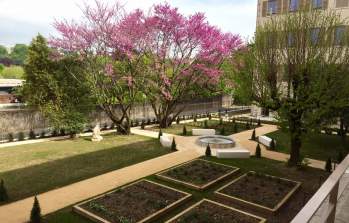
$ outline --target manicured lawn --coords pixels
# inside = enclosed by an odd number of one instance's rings
[[[303,139],[301,151],[302,156],[315,159],[322,160],[326,160],[330,157],[336,161],[339,151],[342,151],[343,155],[347,154],[349,149],[349,138],[348,136],[345,145],[346,149],[342,149],[343,147],[342,142],[340,137],[336,135],[330,135],[314,133],[308,133]],[[290,139],[288,133],[279,130],[266,135],[276,140],[276,151],[289,154],[290,152]]]
[[[206,198],[223,203],[229,206],[243,210],[259,216],[267,218],[269,222],[277,223],[282,219],[282,222],[289,222],[316,191],[322,182],[327,178],[328,174],[322,170],[312,168],[308,168],[304,171],[300,171],[294,168],[288,168],[284,162],[276,161],[262,158],[262,159],[253,158],[247,159],[229,159],[219,160],[221,159],[211,158],[204,158],[212,161],[232,166],[239,167],[241,170],[240,174],[234,175],[214,186],[201,192],[193,189],[173,183],[167,182],[157,178],[156,176],[149,176],[147,179],[175,188],[189,193],[193,195],[193,199],[187,203],[170,212],[170,213],[160,218],[155,222],[164,222],[190,206],[204,198]],[[302,186],[290,199],[285,206],[280,209],[276,215],[269,215],[257,212],[237,205],[227,201],[222,200],[214,195],[214,191],[226,184],[240,175],[249,171],[255,171],[302,182]],[[91,222],[71,212],[71,208],[69,207],[46,217],[48,223],[64,222],[68,223],[72,222],[77,223],[85,223]]]
[[[121,136],[109,135],[104,137],[103,141],[96,143],[90,142],[90,137],[73,140],[66,140],[25,145],[0,149],[0,160],[1,166],[0,179],[4,179],[11,201],[20,199],[79,181],[150,159],[169,153],[170,150],[162,147],[158,140],[136,135],[126,136]]]
[[[214,129],[216,130],[216,134],[228,136],[236,133],[254,128],[255,126],[254,127],[250,125],[248,126],[247,127],[245,123],[236,122],[235,124],[232,122],[223,122],[223,124],[220,124],[219,120],[208,120],[207,123],[207,127],[205,127],[204,121],[200,121],[187,123],[183,124],[175,124],[165,129],[162,129],[162,132],[172,134],[179,135],[183,135],[183,127],[185,124],[187,131],[187,136],[192,136],[192,129],[199,128],[205,128]],[[158,127],[155,127],[150,130],[156,131],[160,131]],[[222,129],[224,129],[224,132],[222,132]],[[236,127],[233,126],[236,125]],[[256,124],[255,122],[254,125]]]

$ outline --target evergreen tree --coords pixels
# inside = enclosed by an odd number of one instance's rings
[[[141,125],[141,129],[144,130],[145,128],[145,122],[146,121],[142,120]]]
[[[328,172],[332,172],[332,162],[331,158],[328,158],[325,165],[325,170]]]
[[[208,158],[209,157],[212,155],[210,145],[208,144],[206,148],[205,154]]]
[[[33,205],[30,216],[30,223],[40,223],[42,222],[41,209],[39,203],[39,202],[36,196],[35,196]]]
[[[158,135],[158,139],[160,139],[160,138],[163,134],[161,129],[160,128]]]
[[[257,158],[261,158],[261,148],[259,142],[256,147],[255,156]]]
[[[256,135],[255,128],[252,133],[251,140],[256,140]]]
[[[8,196],[6,188],[4,184],[3,178],[2,180],[1,178],[0,187],[0,202],[4,202],[8,200]]]
[[[182,133],[185,137],[187,134],[187,130],[185,125],[184,124]]]
[[[177,146],[175,140],[175,138],[173,138],[171,146],[171,150],[173,151],[177,151]]]

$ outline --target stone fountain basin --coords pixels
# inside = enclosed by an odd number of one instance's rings
[[[201,146],[203,147],[207,147],[208,143],[209,144],[211,148],[221,148],[219,149],[226,148],[232,148],[236,146],[236,144],[234,140],[230,137],[218,135],[211,135],[209,136],[202,136],[197,139],[196,143]]]

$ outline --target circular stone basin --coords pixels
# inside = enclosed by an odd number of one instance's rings
[[[209,144],[211,148],[230,148],[235,147],[235,142],[232,138],[224,136],[216,135],[212,136],[203,136],[198,138],[197,140],[197,144],[201,146],[205,147]]]

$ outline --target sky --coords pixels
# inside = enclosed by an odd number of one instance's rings
[[[39,33],[47,37],[56,34],[52,25],[55,20],[70,19],[80,20],[81,16],[81,7],[85,3],[93,3],[94,0],[0,0],[0,45],[4,45],[10,47],[17,43],[29,44],[32,38]],[[198,12],[204,12],[209,23],[218,27],[225,32],[230,32],[235,34],[239,34],[246,39],[252,37],[255,29],[257,6],[257,0],[166,0],[171,5],[178,8],[180,12],[189,15]],[[121,0],[127,11],[139,8],[146,10],[150,8],[153,4],[165,2],[162,0]],[[104,0],[103,1],[112,3],[116,0]]]

